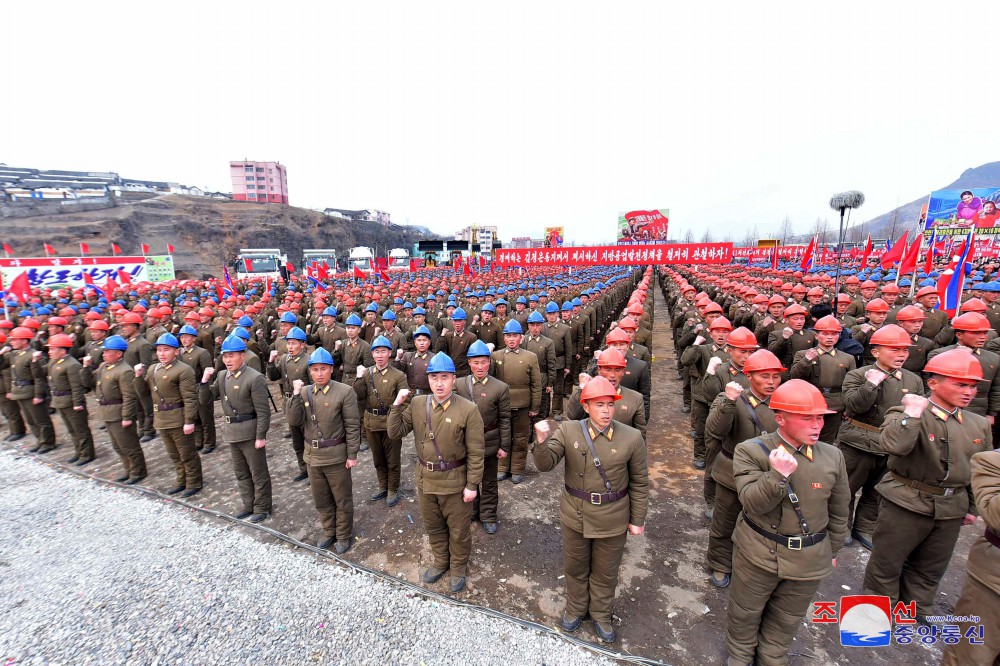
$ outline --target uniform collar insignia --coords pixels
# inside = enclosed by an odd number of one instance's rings
[[[729,372],[731,376],[736,376],[740,373],[739,372],[734,366],[730,365],[729,368]]]

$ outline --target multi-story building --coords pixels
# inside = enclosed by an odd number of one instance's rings
[[[485,232],[490,232],[495,241],[497,238],[497,226],[493,225],[478,225],[474,226],[468,226],[454,233],[454,239],[459,240],[473,242],[477,242],[478,234]]]
[[[230,162],[231,176],[234,200],[262,203],[274,203],[289,204],[286,167],[277,162],[263,162],[244,160]]]

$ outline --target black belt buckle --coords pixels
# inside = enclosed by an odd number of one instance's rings
[[[590,493],[590,503],[593,505],[601,505],[603,502],[601,493]]]
[[[943,496],[948,497],[952,496],[955,494],[956,488],[952,487],[947,487],[949,488],[943,488]]]
[[[802,537],[788,537],[787,544],[787,549],[797,551],[802,549]]]

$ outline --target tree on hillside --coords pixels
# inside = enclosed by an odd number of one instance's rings
[[[837,242],[837,230],[833,230],[831,234],[830,223],[829,218],[822,218],[817,217],[813,227],[812,234],[817,237],[820,244],[824,244],[828,242],[835,243]]]
[[[790,217],[786,215],[779,226],[777,232],[776,237],[780,240],[782,245],[787,244],[788,240],[794,235],[794,231]]]

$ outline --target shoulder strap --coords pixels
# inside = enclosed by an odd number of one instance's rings
[[[789,477],[786,485],[788,498],[797,517],[802,534],[806,535],[810,534],[808,524],[802,511],[798,496],[795,492]],[[759,437],[754,439],[769,457],[771,451],[763,441]]]
[[[745,394],[741,394],[741,401],[745,406],[754,424],[761,434],[766,434],[766,430],[763,426],[755,410],[746,397]]]
[[[428,436],[435,450],[439,462],[443,462],[443,457],[434,435],[431,415],[432,409],[431,399],[433,395],[428,395],[425,400],[426,408],[426,423]]]
[[[606,475],[605,471],[595,449],[589,430],[586,418],[579,422],[583,431],[583,435],[591,453],[594,464],[598,471],[608,492],[615,492]]]
[[[473,385],[473,378],[470,374],[467,378],[467,382],[468,388],[470,395],[471,400],[475,403],[475,395]]]
[[[315,397],[313,387],[314,386],[310,385],[306,387],[306,392],[309,398],[309,402],[304,405],[307,413],[310,417],[312,423],[317,432],[319,439],[326,439],[319,425],[315,412]]]
[[[374,367],[368,369],[369,382],[374,393],[375,397],[378,402],[380,409],[385,409],[384,403],[380,395],[377,390],[374,380]]]

